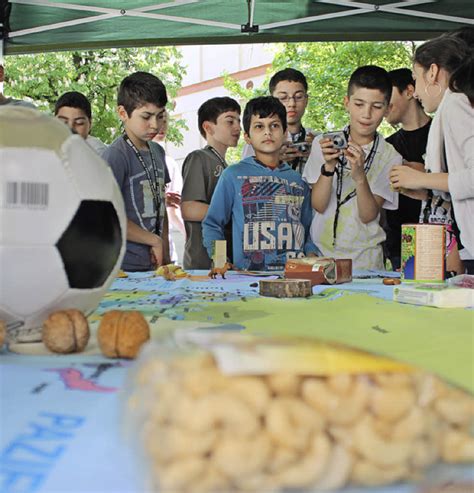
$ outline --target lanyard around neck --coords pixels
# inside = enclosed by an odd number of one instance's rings
[[[124,133],[123,137],[125,141],[131,148],[134,152],[136,156],[143,168],[146,174],[150,187],[157,212],[159,214],[160,204],[160,196],[159,191],[158,178],[159,174],[157,164],[153,156],[153,152],[149,148],[153,171],[154,179],[153,181],[149,168],[146,164],[141,154],[135,145],[128,136]]]
[[[356,194],[356,189],[353,190],[342,200],[343,176],[344,169],[347,165],[347,160],[344,156],[338,159],[338,163],[335,171],[337,176],[336,193],[336,208],[333,225],[333,248],[336,243],[338,221],[341,207],[353,198]],[[364,163],[364,171],[366,175],[369,171],[373,163],[379,142],[378,132],[375,136],[373,143]],[[347,142],[349,139],[349,129],[344,130]]]
[[[224,168],[228,167],[227,166],[227,164],[225,160],[219,153],[216,149],[209,145],[206,147],[216,156],[223,167]]]

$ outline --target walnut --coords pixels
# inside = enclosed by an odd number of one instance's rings
[[[114,310],[106,313],[103,317],[98,330],[98,340],[101,351],[106,356],[112,358],[135,358],[141,347],[150,337],[150,331],[148,323],[142,314],[136,311],[124,311]]]
[[[76,309],[69,309],[52,312],[43,324],[42,338],[45,345],[49,350],[58,353],[67,353],[80,352],[84,350],[89,340],[90,334],[88,322],[82,312]]]

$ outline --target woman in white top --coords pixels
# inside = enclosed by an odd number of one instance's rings
[[[395,166],[389,176],[393,187],[414,190],[428,189],[451,200],[455,218],[460,231],[460,239],[464,249],[459,252],[468,273],[474,274],[474,85],[474,51],[472,45],[474,34],[474,28],[464,28],[463,30],[441,36],[425,43],[417,49],[414,58],[413,72],[416,84],[414,92],[427,112],[436,112],[429,134],[425,161],[427,173],[417,171],[407,166]]]

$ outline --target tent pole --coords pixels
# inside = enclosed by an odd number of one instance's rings
[[[258,33],[259,31],[259,26],[254,24],[254,20],[255,4],[256,0],[247,0],[248,16],[248,20],[247,24],[245,24],[241,25],[241,32],[244,33]]]

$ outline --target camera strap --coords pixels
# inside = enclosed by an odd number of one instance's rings
[[[306,129],[301,125],[301,130],[295,134],[289,133],[292,144],[296,143],[305,142],[306,138]],[[306,162],[306,158],[298,157],[289,162],[293,170],[297,170],[302,175],[304,165]]]
[[[306,138],[306,129],[302,126],[301,125],[301,130],[295,134],[289,133],[291,138],[292,143],[295,143],[304,142]]]
[[[158,179],[159,176],[158,167],[154,157],[151,149],[149,147],[151,161],[152,165],[153,175],[153,180],[151,175],[150,170],[138,149],[128,136],[129,135],[123,134],[123,137],[125,141],[131,148],[134,152],[138,160],[142,166],[145,172],[152,194],[157,216],[156,219],[155,231],[159,234],[160,230],[159,220],[160,214],[160,207],[161,203],[160,199]]]
[[[338,159],[338,163],[335,170],[337,179],[336,186],[336,208],[333,225],[333,248],[336,243],[337,230],[340,211],[341,207],[352,199],[356,194],[356,189],[353,190],[342,199],[343,178],[344,170],[347,166],[347,159],[343,156]],[[377,132],[376,134],[370,150],[365,160],[364,167],[364,171],[366,175],[369,171],[373,163],[379,144],[379,135]],[[349,142],[349,130],[347,127],[344,132],[347,142]]]

